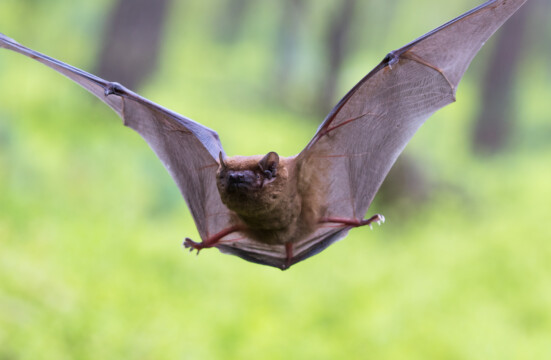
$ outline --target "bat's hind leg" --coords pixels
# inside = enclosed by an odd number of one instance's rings
[[[197,250],[197,254],[201,250],[205,248],[210,248],[215,246],[219,243],[221,239],[230,234],[238,231],[242,230],[242,227],[236,225],[227,228],[217,233],[203,241],[199,243],[194,241],[189,238],[186,238],[183,244],[185,248],[189,248],[190,251]]]
[[[380,224],[385,222],[385,218],[382,214],[377,214],[367,219],[358,220],[356,219],[351,219],[335,217],[325,217],[320,220],[320,223],[335,223],[354,227],[358,227],[367,225],[371,227],[374,222],[380,225]]]
[[[293,257],[293,243],[289,242],[285,243],[285,249],[286,255],[284,264],[281,267],[282,270],[284,270],[288,269],[291,265],[291,264]]]

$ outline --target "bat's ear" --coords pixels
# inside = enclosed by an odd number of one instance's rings
[[[226,164],[223,159],[223,155],[222,152],[219,152],[219,160],[222,170],[223,170],[227,168]]]
[[[260,159],[259,166],[260,168],[266,176],[270,179],[275,176],[276,176],[277,168],[279,161],[279,156],[277,153],[273,152],[269,152],[261,161]]]

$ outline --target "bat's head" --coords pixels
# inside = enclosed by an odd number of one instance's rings
[[[220,153],[220,166],[217,174],[218,180],[217,182],[220,193],[237,194],[247,194],[260,191],[276,180],[278,174],[279,158],[278,154],[274,152],[270,152],[261,159],[257,156],[245,157],[239,157],[237,156],[224,161]]]
[[[220,166],[217,173],[217,186],[223,203],[230,209],[236,212],[243,219],[249,219],[249,224],[256,223],[263,226],[262,221],[268,217],[272,218],[279,212],[287,211],[290,194],[288,190],[288,172],[286,166],[281,162],[277,153],[270,152],[264,156],[252,156],[248,157],[236,156],[224,159],[220,155]]]

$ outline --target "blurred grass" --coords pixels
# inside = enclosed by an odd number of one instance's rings
[[[381,212],[389,218],[385,225],[374,230],[356,229],[344,240],[286,272],[249,263],[210,249],[196,258],[180,247],[183,237],[198,238],[191,217],[166,171],[138,135],[123,127],[113,113],[81,89],[41,65],[6,51],[0,53],[0,359],[154,359],[237,359],[257,357],[268,359],[342,358],[413,359],[537,359],[550,357],[551,313],[549,199],[550,160],[549,80],[542,76],[546,62],[539,59],[523,69],[524,80],[519,84],[518,133],[511,150],[495,158],[478,158],[469,152],[470,119],[479,105],[479,87],[472,73],[460,86],[457,103],[435,114],[406,149],[422,161],[436,186],[429,202],[408,213],[375,203],[369,213]],[[213,1],[176,6],[168,27],[162,67],[141,93],[218,131],[229,154],[252,154],[276,150],[287,156],[300,151],[320,122],[305,112],[288,110],[270,99],[269,77],[272,64],[266,42],[275,26],[268,7],[251,20],[246,38],[234,46],[212,43],[206,31]],[[70,6],[65,2],[7,1],[0,6],[1,31],[29,46],[83,68],[91,68],[108,2]],[[352,58],[342,84],[344,92],[369,70],[390,48],[367,47]],[[430,13],[436,25],[473,5],[446,14]],[[407,41],[429,29],[404,30]],[[30,18],[36,27],[21,27],[22,18]],[[314,70],[318,66],[312,54],[305,56]],[[187,21],[178,21],[177,14],[185,13]],[[474,62],[472,71],[476,74],[481,64]],[[427,0],[414,6],[435,5]]]

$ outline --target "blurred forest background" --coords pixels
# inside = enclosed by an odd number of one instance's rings
[[[408,146],[368,213],[382,212],[388,220],[382,228],[353,230],[347,238],[286,272],[253,264],[211,249],[193,257],[181,248],[183,237],[199,238],[181,195],[158,160],[139,136],[123,126],[114,113],[91,95],[44,66],[14,53],[0,50],[0,360],[31,359],[309,359],[542,359],[551,357],[551,204],[551,3],[547,0],[531,0],[491,39],[475,59],[459,87],[456,102],[431,117]],[[32,48],[132,88],[152,100],[217,130],[228,154],[259,154],[274,150],[287,156],[301,151],[331,106],[388,53],[480,3],[474,0],[447,2],[431,0],[292,0],[270,1],[236,0],[179,1],[162,0],[74,1],[4,0],[0,4],[0,31]]]

